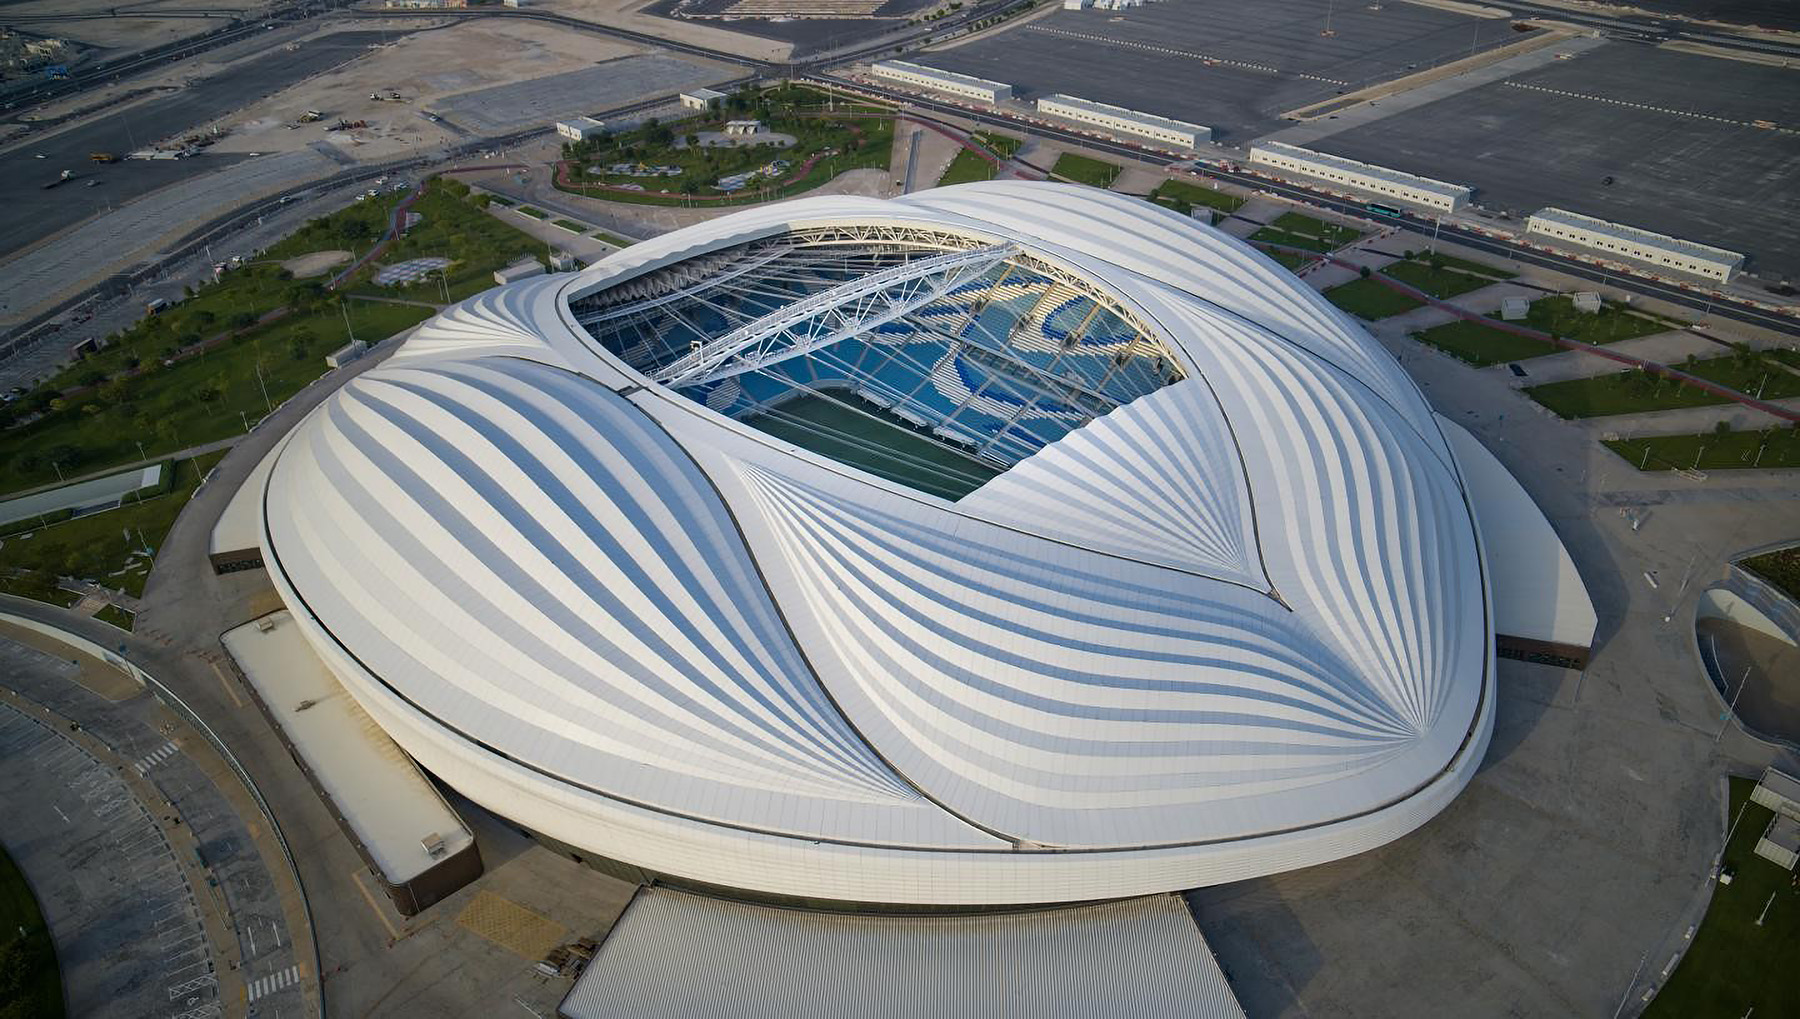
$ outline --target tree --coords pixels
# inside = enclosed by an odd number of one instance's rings
[[[1371,270],[1369,266],[1364,265],[1359,268],[1359,276],[1363,279],[1368,279],[1371,275]]]

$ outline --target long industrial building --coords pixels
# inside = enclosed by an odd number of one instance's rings
[[[991,104],[1012,99],[1012,85],[899,60],[873,62],[870,69],[874,75],[909,85],[927,88]]]
[[[1446,213],[1456,212],[1467,204],[1472,194],[1470,188],[1279,142],[1267,142],[1252,147],[1250,158],[1252,164],[1330,181],[1349,187]]]
[[[1651,265],[1720,281],[1728,281],[1743,264],[1745,256],[1740,253],[1555,208],[1545,208],[1529,216],[1526,235],[1551,239]]]
[[[1207,127],[1062,94],[1037,99],[1036,108],[1041,113],[1101,127],[1107,130],[1144,137],[1189,150],[1211,141],[1211,130]]]
[[[1079,902],[1194,888],[1332,861],[1400,838],[1442,811],[1470,781],[1488,746],[1495,710],[1493,571],[1475,509],[1488,499],[1469,481],[1503,469],[1476,443],[1458,445],[1396,362],[1353,320],[1244,242],[1134,198],[1093,188],[1004,180],[882,200],[842,194],[751,208],[623,249],[580,273],[540,276],[489,290],[425,322],[390,359],[343,384],[290,433],[249,495],[269,576],[307,644],[374,722],[430,773],[476,802],[553,841],[657,880],[800,899],[937,906]],[[1549,528],[1527,559],[1553,564],[1535,583],[1559,584]]]

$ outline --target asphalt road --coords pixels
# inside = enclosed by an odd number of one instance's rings
[[[296,50],[275,48],[187,88],[0,153],[0,257],[15,251],[100,211],[178,181],[195,178],[247,157],[206,154],[182,160],[124,160],[110,165],[90,162],[90,153],[107,152],[118,155],[185,132],[301,80],[367,52],[368,45],[385,37],[379,32],[343,32],[305,43]],[[67,168],[78,178],[48,191],[42,188]],[[100,180],[99,186],[86,187],[88,180]]]

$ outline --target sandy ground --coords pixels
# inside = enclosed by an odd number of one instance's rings
[[[87,52],[86,59],[138,51],[224,26],[225,20],[215,17],[154,17],[98,18],[90,20],[23,20],[50,15],[97,14],[125,6],[134,13],[151,13],[197,11],[253,14],[269,7],[270,3],[241,0],[220,3],[209,0],[154,0],[122,6],[116,0],[26,0],[6,5],[7,18],[21,18],[15,26],[34,34],[66,39],[106,52]]]
[[[592,67],[598,62],[641,53],[643,49],[548,25],[488,18],[419,32],[418,20],[357,22],[357,31],[412,30],[362,58],[298,84],[234,114],[220,123],[232,133],[215,147],[223,152],[262,152],[290,150],[322,142],[355,161],[378,161],[458,139],[448,127],[426,120],[424,108],[433,101],[464,92]],[[330,133],[324,129],[338,120],[367,121],[368,128]],[[399,91],[405,102],[371,101],[370,93]],[[294,126],[309,109],[323,113],[322,121]]]
[[[349,261],[352,253],[342,250],[329,250],[310,253],[281,263],[282,268],[286,269],[296,278],[308,278],[323,275],[332,268]]]
[[[792,44],[737,33],[693,21],[658,17],[640,12],[654,0],[543,0],[533,4],[536,8],[610,27],[622,28],[697,45],[758,60],[778,61],[787,60],[792,50]]]

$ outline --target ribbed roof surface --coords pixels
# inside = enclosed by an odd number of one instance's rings
[[[348,384],[298,428],[269,481],[265,533],[279,581],[359,673],[347,685],[405,701],[409,721],[466,744],[472,766],[495,754],[546,783],[687,821],[791,839],[801,858],[814,838],[891,852],[1093,849],[1095,867],[1118,866],[1121,852],[1182,848],[1194,856],[1373,818],[1438,783],[1482,741],[1491,643],[1480,554],[1452,456],[1419,392],[1364,332],[1290,275],[1239,242],[1148,204],[1099,190],[1007,183],[951,188],[890,202],[842,196],[757,208],[632,247],[580,275],[529,280],[468,301],[426,325],[392,360]],[[742,426],[639,377],[573,326],[567,301],[700,253],[810,225],[844,222],[912,225],[1007,241],[1112,291],[1181,359],[1185,379],[1094,419],[954,504],[892,484]],[[584,800],[560,837],[652,867]]]

